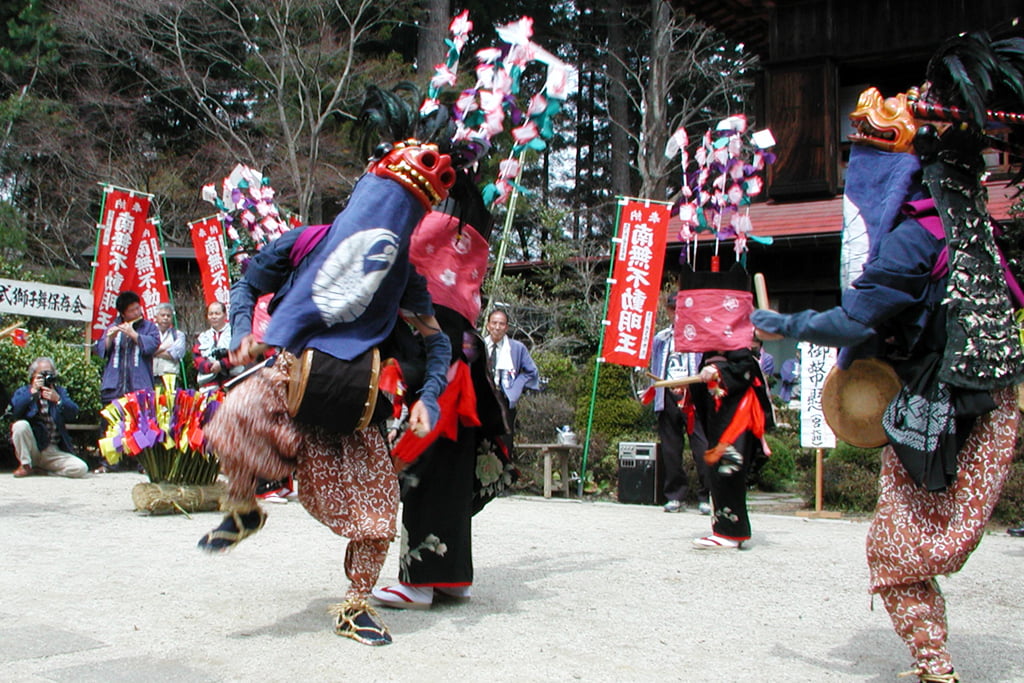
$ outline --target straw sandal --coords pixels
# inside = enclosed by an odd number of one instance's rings
[[[392,643],[392,638],[387,628],[375,610],[363,599],[349,599],[329,607],[329,613],[336,617],[335,626],[335,633],[340,636],[350,638],[365,645],[380,646]]]
[[[256,533],[264,526],[267,517],[265,512],[258,506],[246,512],[241,512],[236,509],[226,515],[219,526],[206,534],[198,542],[198,548],[210,552],[223,552],[233,547],[246,538]]]

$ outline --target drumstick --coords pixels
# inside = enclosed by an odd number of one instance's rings
[[[703,381],[700,375],[694,375],[676,379],[670,379],[660,380],[653,383],[653,387],[666,388],[670,388],[684,386],[701,382]]]
[[[756,273],[754,276],[754,284],[757,306],[760,309],[765,310],[769,308],[769,303],[765,278],[763,273]]]
[[[0,331],[0,339],[2,339],[12,335],[15,331],[21,327],[25,323],[22,321],[20,321]]]

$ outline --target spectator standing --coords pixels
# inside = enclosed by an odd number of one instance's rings
[[[99,340],[94,345],[94,352],[106,361],[101,382],[101,399],[105,405],[136,390],[153,388],[153,357],[160,344],[160,334],[156,325],[145,318],[140,298],[135,292],[125,291],[118,295],[115,304],[118,315]]]
[[[773,382],[773,378],[775,369],[773,355],[763,348],[763,341],[756,337],[753,339],[752,349],[758,361],[766,381],[771,386]]]
[[[12,475],[19,478],[34,474],[36,469],[72,478],[82,478],[88,471],[88,466],[83,460],[72,454],[73,446],[65,424],[77,418],[79,409],[64,387],[57,384],[57,375],[52,359],[40,356],[31,363],[28,370],[28,384],[15,391],[10,403],[10,410],[15,420],[12,425],[12,440],[19,465]]]
[[[495,383],[509,403],[509,426],[514,434],[517,403],[525,389],[539,390],[539,376],[537,368],[524,344],[508,337],[508,315],[504,310],[496,309],[489,314],[486,327],[488,334],[486,341],[489,367]]]
[[[200,387],[215,385],[220,386],[232,377],[244,371],[244,366],[232,367],[228,355],[232,332],[224,304],[215,300],[207,306],[207,320],[211,327],[200,334],[194,348],[194,364],[198,372],[197,382]]]
[[[696,419],[692,397],[687,386],[676,389],[657,387],[654,394],[654,402],[660,446],[658,453],[663,479],[663,490],[666,500],[664,512],[679,512],[685,509],[685,502],[689,488],[686,472],[683,467],[683,454],[685,446],[685,434],[689,435],[691,450],[698,477],[698,510],[705,515],[712,513],[709,501],[710,475],[704,460],[707,443],[701,423]],[[653,341],[650,368],[651,374],[660,379],[676,379],[699,374],[701,354],[676,352],[673,327],[669,326],[657,333]],[[676,294],[672,294],[665,300],[670,319],[674,320]]]
[[[153,357],[153,368],[154,386],[159,385],[163,380],[163,375],[172,375],[180,378],[181,367],[180,363],[186,351],[186,338],[183,332],[175,328],[173,322],[174,310],[170,303],[161,303],[156,307],[154,316],[160,337],[160,344]]]

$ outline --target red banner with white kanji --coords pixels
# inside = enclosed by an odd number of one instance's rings
[[[106,186],[104,190],[104,202],[99,226],[100,234],[97,247],[92,286],[93,298],[93,310],[91,326],[91,337],[93,341],[98,340],[117,315],[115,304],[118,294],[133,288],[136,283],[135,271],[139,245],[147,229],[154,230],[147,220],[150,204],[150,195]],[[159,248],[153,252],[158,257]],[[162,273],[159,281],[163,284]]]
[[[168,282],[162,256],[159,234],[159,224],[158,220],[148,219],[144,224],[142,232],[136,241],[133,278],[128,278],[126,287],[139,295],[146,317],[153,320],[157,304],[169,302]]]
[[[223,222],[219,216],[212,216],[189,223],[191,237],[200,272],[205,302],[207,306],[214,301],[218,301],[227,306],[230,296],[230,283],[223,236]]]
[[[626,366],[647,367],[656,321],[667,236],[670,205],[640,200],[620,200],[621,204],[616,232],[618,247],[615,251],[604,340],[601,356],[604,361]]]

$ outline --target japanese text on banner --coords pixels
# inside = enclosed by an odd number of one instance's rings
[[[798,346],[800,354],[801,412],[801,448],[834,448],[836,444],[835,435],[826,423],[821,403],[821,395],[826,377],[836,362],[837,352],[835,348],[815,345],[802,341]]]
[[[147,220],[138,241],[134,263],[134,283],[127,287],[140,296],[145,314],[151,320],[155,314],[155,308],[158,304],[170,301],[165,271],[161,254],[157,223],[151,220]]]
[[[626,366],[643,367],[647,365],[656,321],[667,236],[669,205],[632,200],[624,202],[621,208],[617,232],[619,243],[616,252],[609,297],[607,325],[602,352],[603,361]]]
[[[100,227],[101,232],[94,269],[92,289],[93,295],[93,308],[91,320],[91,337],[94,341],[100,338],[105,330],[114,320],[117,314],[115,304],[118,294],[135,286],[137,246],[146,227],[150,203],[149,195],[106,187]]]
[[[199,267],[204,295],[204,301],[207,306],[215,300],[227,305],[230,295],[230,282],[224,246],[222,221],[219,216],[211,216],[189,224],[192,241]]]

